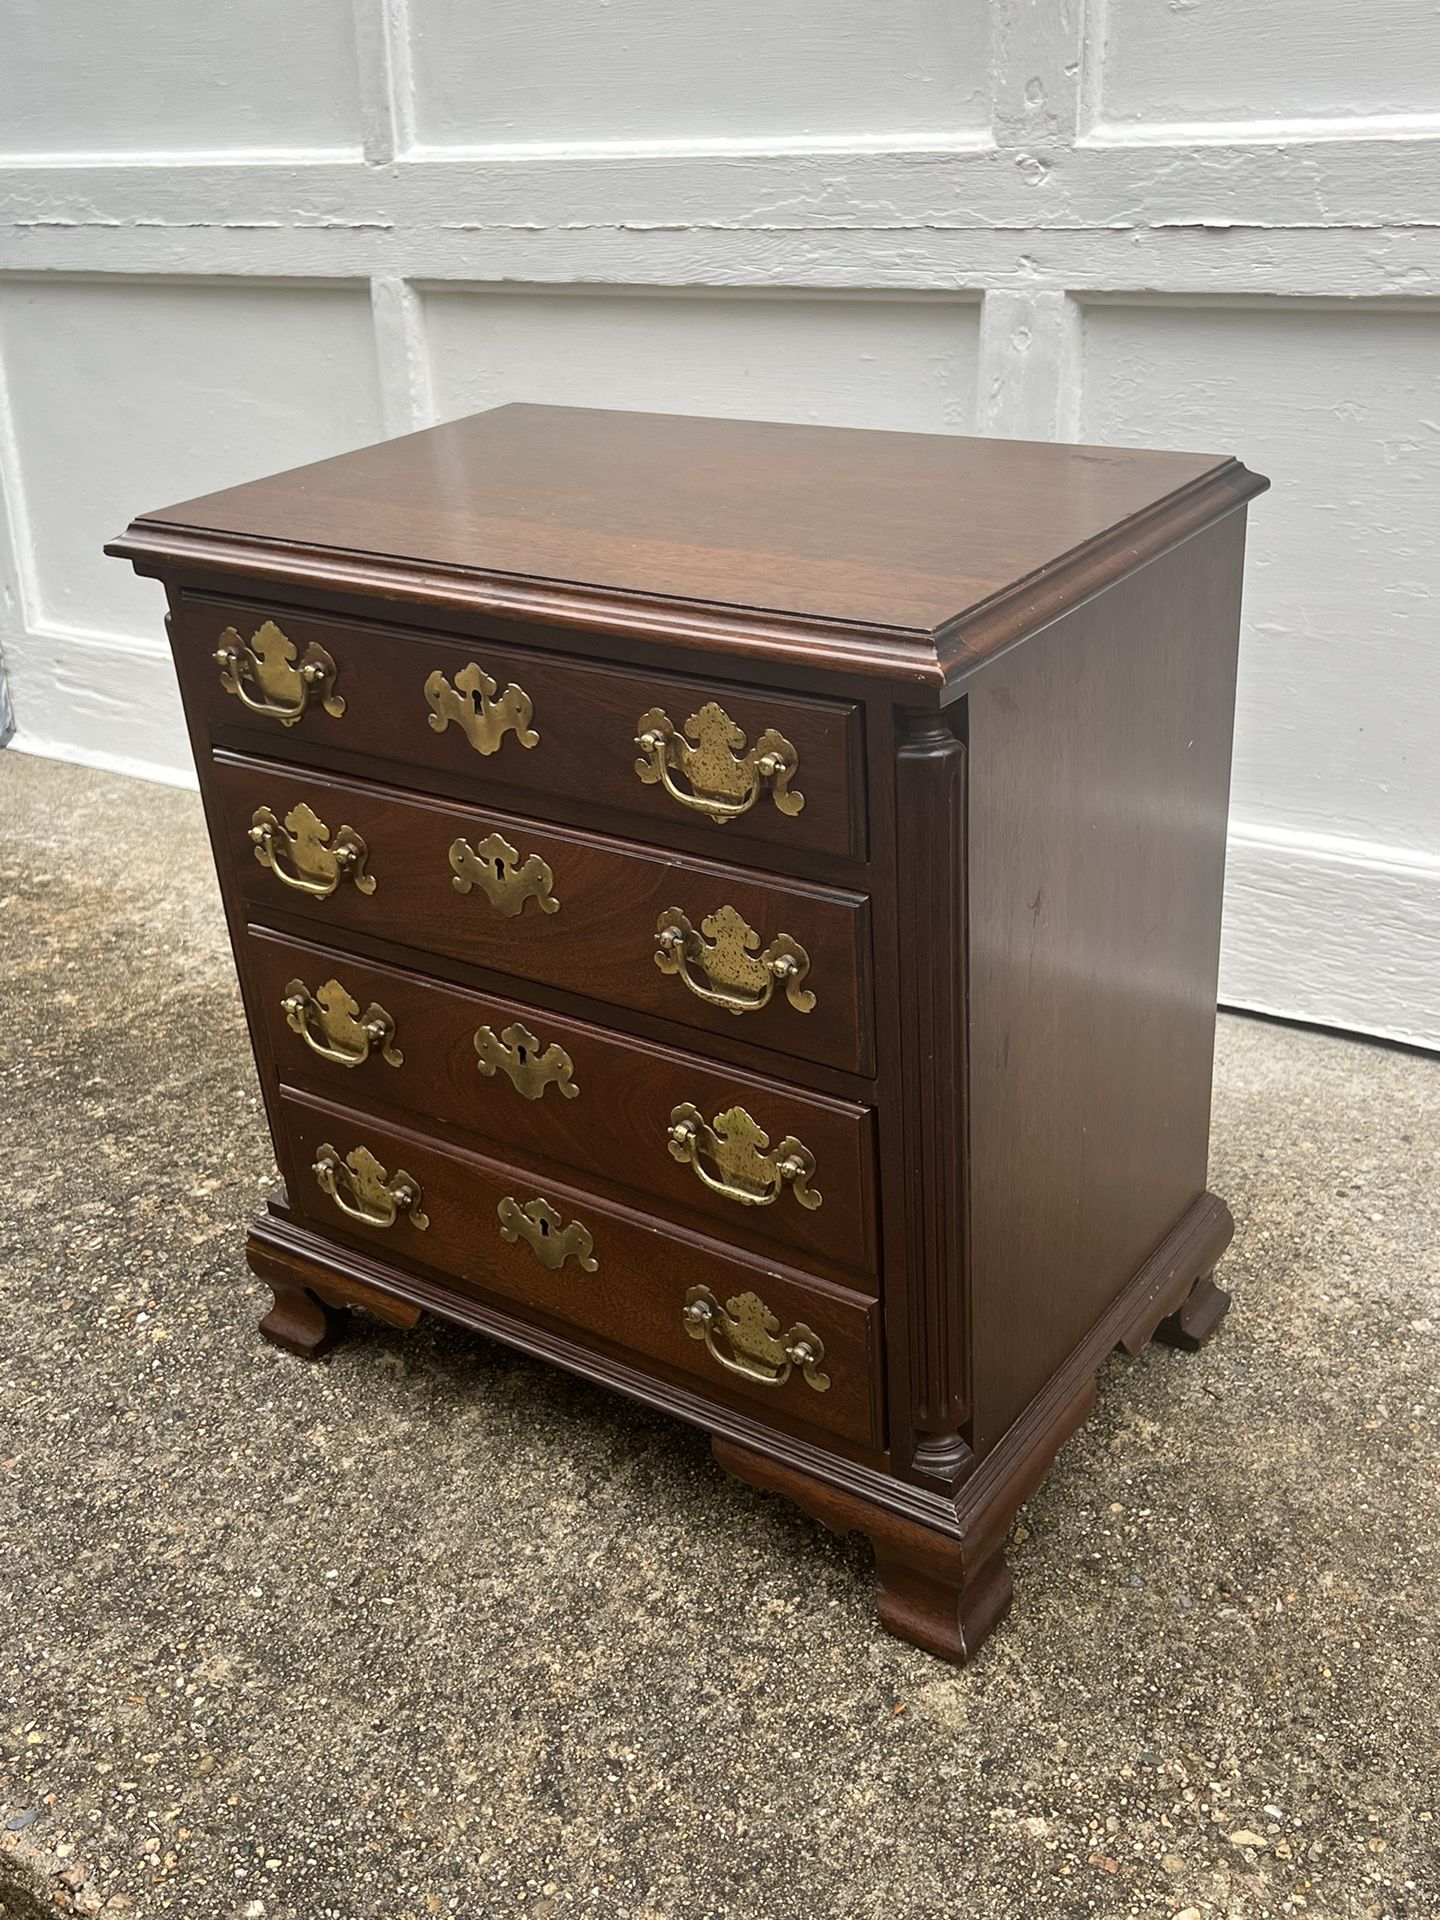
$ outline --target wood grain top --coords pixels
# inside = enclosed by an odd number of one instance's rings
[[[1268,484],[1227,457],[522,405],[512,405],[141,516],[107,551],[132,559],[142,573],[241,573],[663,638],[938,684],[1249,498]]]

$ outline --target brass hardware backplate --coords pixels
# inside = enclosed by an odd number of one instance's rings
[[[249,834],[257,862],[271,869],[284,885],[319,899],[330,897],[344,880],[349,880],[362,895],[374,894],[377,880],[365,870],[369,851],[363,838],[346,824],[333,835],[308,805],[300,803],[286,815],[283,825],[268,806],[255,810]]]
[[[590,1273],[597,1271],[599,1262],[593,1253],[593,1237],[579,1220],[563,1226],[561,1216],[543,1196],[538,1196],[523,1205],[508,1195],[497,1206],[502,1238],[511,1243],[524,1240],[541,1264],[550,1270],[559,1270],[568,1257],[575,1257],[583,1270]]]
[[[431,1223],[420,1207],[422,1192],[417,1182],[401,1169],[390,1180],[384,1167],[368,1149],[360,1145],[342,1160],[334,1146],[326,1143],[319,1148],[312,1168],[318,1184],[346,1216],[368,1226],[388,1228],[403,1214],[417,1230],[425,1231]]]
[[[224,691],[237,697],[248,710],[291,727],[302,718],[312,693],[318,696],[326,713],[337,718],[345,712],[346,700],[333,691],[337,671],[334,660],[319,643],[311,642],[297,662],[297,647],[272,620],[266,620],[245,644],[234,626],[225,628],[214,656]]]
[[[663,910],[657,922],[655,963],[663,973],[679,976],[687,988],[699,998],[738,1016],[767,1006],[777,985],[782,985],[791,1007],[806,1015],[816,1006],[816,994],[802,985],[810,969],[809,955],[789,934],[778,934],[762,951],[759,936],[733,907],[726,905],[702,920],[699,932],[680,908]],[[706,976],[702,983],[691,969],[697,967]]]
[[[522,1096],[531,1100],[541,1099],[548,1085],[555,1084],[565,1099],[576,1099],[580,1090],[573,1078],[573,1063],[568,1053],[555,1042],[543,1048],[539,1039],[521,1023],[511,1023],[497,1036],[489,1025],[482,1025],[474,1035],[479,1071],[492,1078],[498,1070],[504,1073]]]
[[[436,733],[444,733],[452,721],[461,727],[473,748],[482,755],[489,756],[499,749],[507,732],[512,730],[522,748],[536,747],[541,736],[530,724],[534,706],[530,696],[513,682],[497,697],[497,684],[476,662],[470,662],[456,674],[453,686],[438,668],[429,675],[424,685],[424,696],[431,709],[429,725]]]
[[[498,833],[492,833],[472,849],[463,838],[455,840],[448,853],[454,875],[453,884],[458,893],[468,894],[477,884],[493,905],[504,917],[519,915],[528,900],[535,899],[543,913],[554,914],[561,906],[553,891],[553,874],[547,863],[534,853],[521,862],[519,852]]]
[[[681,1317],[691,1338],[704,1341],[713,1358],[727,1370],[764,1385],[782,1386],[797,1367],[808,1385],[819,1393],[827,1390],[832,1381],[821,1369],[825,1349],[822,1339],[804,1323],[797,1323],[781,1336],[779,1321],[755,1292],[746,1292],[730,1299],[723,1307],[708,1286],[693,1286],[687,1291]]]
[[[281,1005],[287,1024],[319,1058],[351,1068],[364,1064],[374,1048],[385,1062],[395,1068],[403,1064],[403,1053],[393,1045],[395,1029],[393,1018],[379,1003],[372,1002],[362,1016],[358,1004],[336,978],[328,980],[312,994],[303,980],[296,978],[287,983]]]
[[[796,1137],[787,1135],[773,1152],[767,1152],[769,1137],[741,1105],[719,1113],[711,1124],[692,1103],[683,1103],[672,1109],[667,1136],[669,1151],[678,1162],[691,1165],[700,1181],[711,1191],[745,1206],[766,1206],[777,1200],[788,1186],[800,1206],[812,1210],[822,1205],[822,1196],[808,1184],[815,1170],[814,1156]],[[707,1162],[712,1163],[719,1172],[712,1173]]]
[[[804,797],[788,785],[798,767],[797,749],[776,730],[767,728],[747,751],[745,734],[718,703],[708,702],[688,718],[681,733],[663,709],[655,706],[641,717],[635,743],[642,753],[634,769],[644,784],[660,784],[682,807],[701,812],[720,826],[750,810],[767,790],[780,813],[795,816],[804,807]],[[675,783],[677,773],[688,784],[683,788]]]

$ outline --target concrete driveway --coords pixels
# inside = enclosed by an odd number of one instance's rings
[[[325,1364],[307,1367],[254,1337],[264,1295],[242,1266],[242,1230],[274,1179],[195,798],[0,752],[0,1123],[0,1913],[20,1913],[23,1885],[49,1910],[263,1920],[424,1920],[431,1914],[653,1920],[1068,1920],[1068,1916],[1434,1916],[1440,1912],[1440,1348],[1440,1064],[1404,1052],[1233,1018],[1221,1022],[1212,1179],[1239,1223],[1223,1272],[1236,1304],[1211,1349],[1109,1362],[1096,1413],[1021,1518],[1011,1550],[1017,1606],[972,1669],[957,1673],[876,1630],[866,1550],[723,1478],[699,1437],[458,1331],[430,1324],[403,1336],[369,1322]]]

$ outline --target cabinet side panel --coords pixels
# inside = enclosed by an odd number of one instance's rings
[[[971,1198],[976,1452],[990,1447],[1088,1333],[1205,1185],[1244,524],[1238,512],[1123,581],[978,675],[970,693]]]

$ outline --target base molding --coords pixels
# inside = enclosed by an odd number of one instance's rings
[[[339,1310],[328,1347],[344,1333],[344,1307],[363,1307],[395,1326],[412,1327],[428,1312],[712,1434],[727,1436],[913,1517],[943,1525],[954,1509],[945,1495],[892,1477],[883,1454],[852,1454],[817,1445],[627,1361],[545,1323],[523,1319],[501,1302],[468,1293],[416,1266],[378,1258],[373,1252],[311,1226],[274,1202],[267,1213],[252,1225],[246,1243],[247,1264],[274,1292],[296,1288]],[[302,1342],[289,1348],[305,1357],[319,1358],[327,1348],[312,1349]],[[261,1323],[268,1339],[278,1328]]]
[[[715,1437],[711,1450],[718,1464],[732,1476],[760,1490],[781,1495],[836,1533],[861,1532],[869,1537],[874,1551],[878,1617],[890,1632],[951,1662],[965,1664],[1009,1607],[1012,1597],[1010,1575],[997,1546],[980,1560],[967,1542],[920,1524],[735,1443]]]
[[[865,1533],[874,1547],[879,1620],[895,1635],[957,1664],[968,1662],[1011,1604],[1011,1580],[1001,1550],[1017,1511],[1038,1487],[1059,1451],[1094,1406],[1096,1369],[1117,1345],[1136,1355],[1152,1337],[1193,1349],[1209,1339],[1230,1301],[1209,1277],[1234,1232],[1225,1203],[1207,1192],[1194,1203],[1067,1362],[949,1495],[871,1465],[809,1444],[540,1327],[327,1238],[276,1210],[251,1230],[246,1247],[250,1268],[273,1289],[274,1304],[259,1326],[266,1339],[306,1358],[318,1358],[342,1335],[348,1307],[363,1307],[394,1327],[412,1328],[425,1310],[436,1313],[699,1426],[710,1434],[713,1456],[727,1472],[759,1490],[782,1495],[834,1531]]]
[[[274,1295],[272,1307],[259,1323],[259,1331],[265,1339],[287,1351],[307,1359],[318,1359],[331,1349],[344,1331],[344,1311],[332,1309],[317,1293],[306,1287],[290,1284],[278,1278],[269,1281]]]
[[[389,1324],[404,1329],[414,1328],[420,1318],[420,1307],[362,1279],[276,1242],[257,1229],[252,1229],[246,1243],[246,1257],[251,1270],[271,1287],[275,1303],[259,1324],[261,1335],[277,1345],[304,1358],[319,1359],[344,1335],[347,1309],[361,1306]]]
[[[715,1438],[711,1450],[720,1465],[747,1484],[783,1495],[834,1531],[865,1533],[874,1548],[878,1616],[888,1631],[958,1665],[968,1662],[1011,1604],[1012,1587],[1002,1548],[1019,1507],[1036,1491],[1064,1443],[1084,1421],[1094,1404],[1098,1366],[1118,1346],[1136,1355],[1152,1337],[1194,1349],[1210,1337],[1230,1302],[1209,1277],[1233,1235],[1233,1221],[1226,1203],[1208,1192],[1197,1199],[1068,1362],[984,1456],[956,1492],[943,1517],[921,1522],[748,1448]]]
[[[957,1665],[967,1663],[1011,1605],[1012,1583],[1001,1549],[1016,1512],[1041,1482],[1063,1443],[1085,1419],[1095,1400],[1093,1379],[1023,1447],[998,1446],[949,1510],[944,1525],[924,1524],[753,1450],[716,1437],[711,1452],[726,1472],[758,1489],[783,1495],[833,1531],[865,1533],[874,1548],[878,1618],[891,1633]]]
[[[1208,1279],[1234,1236],[1234,1222],[1226,1202],[1207,1192],[1189,1209],[1145,1265],[1117,1304],[1126,1310],[1113,1342],[1135,1356],[1158,1334],[1172,1344],[1179,1344],[1166,1329],[1187,1314],[1198,1335],[1196,1346],[1213,1332],[1231,1299]],[[1204,1311],[1192,1299],[1206,1288]],[[1218,1308],[1209,1298],[1218,1297]]]

